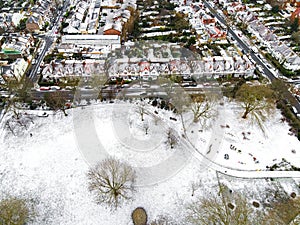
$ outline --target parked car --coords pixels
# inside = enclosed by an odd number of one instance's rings
[[[150,88],[150,85],[147,83],[143,83],[142,86],[144,88]]]
[[[186,82],[187,83],[182,83],[181,86],[184,87],[189,87],[190,85],[190,84]]]
[[[51,86],[51,90],[59,90],[62,89],[58,86]]]
[[[47,86],[43,87],[43,86],[38,89],[41,91],[46,91],[50,90],[50,87],[45,87]]]
[[[129,84],[125,84],[121,85],[121,88],[126,88],[130,86]]]
[[[68,90],[73,90],[75,88],[71,86],[66,86],[65,89]]]

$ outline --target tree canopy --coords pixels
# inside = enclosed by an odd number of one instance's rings
[[[265,117],[265,113],[269,113],[268,112],[274,105],[274,94],[273,92],[268,86],[264,85],[252,85],[245,83],[240,87],[235,96],[238,101],[241,102],[242,107],[244,108],[244,112],[242,118],[246,119],[249,113],[254,113],[258,114],[263,117]]]

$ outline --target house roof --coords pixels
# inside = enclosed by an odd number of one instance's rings
[[[299,7],[292,13],[291,18],[292,20],[296,18],[300,18],[300,7]]]
[[[106,23],[103,29],[104,32],[108,30],[112,29],[116,30],[120,32],[122,31],[122,27],[121,23],[117,23],[119,22],[115,23]]]

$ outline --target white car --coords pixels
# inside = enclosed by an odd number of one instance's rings
[[[143,83],[142,86],[144,88],[150,88],[150,85],[146,83]]]
[[[67,86],[64,88],[67,90],[73,90],[74,88],[75,87]]]
[[[62,89],[58,86],[51,86],[51,90],[59,90]]]
[[[127,88],[131,85],[127,84],[124,84],[120,87],[123,88]]]

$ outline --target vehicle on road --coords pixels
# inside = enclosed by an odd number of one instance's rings
[[[253,46],[252,45],[251,49],[254,53],[258,53],[258,51],[257,47]]]
[[[143,83],[142,86],[144,88],[150,88],[150,85],[146,83]]]
[[[121,85],[121,88],[126,88],[130,86],[129,84],[125,84]]]
[[[190,84],[186,82],[187,83],[182,83],[181,86],[184,87],[189,87],[190,85]]]
[[[58,86],[51,86],[51,90],[59,90],[62,89]]]
[[[71,86],[70,86],[66,86],[65,89],[68,90],[72,90],[76,88]]]
[[[43,86],[38,89],[41,91],[46,91],[50,90],[50,87],[46,87],[45,85],[45,87]]]
[[[293,113],[294,112],[297,116],[298,112],[298,111],[295,106],[292,106]]]
[[[262,54],[257,54],[257,55],[261,60],[265,60],[264,59],[261,55]]]

